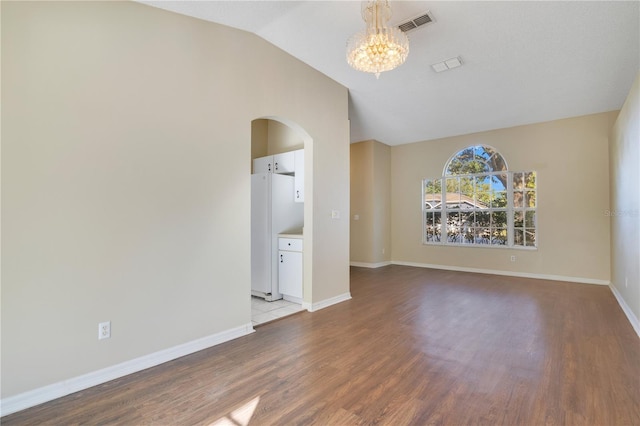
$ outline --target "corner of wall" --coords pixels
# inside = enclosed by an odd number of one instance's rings
[[[621,307],[638,333],[638,319],[640,315],[640,265],[637,260],[640,256],[640,195],[638,191],[640,184],[640,171],[637,166],[640,162],[640,150],[638,141],[640,140],[640,73],[638,73],[634,83],[609,135],[610,206],[605,213],[610,221],[610,241],[611,287]]]

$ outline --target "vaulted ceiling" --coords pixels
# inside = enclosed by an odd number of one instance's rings
[[[409,32],[410,54],[405,64],[395,70],[383,73],[377,81],[374,75],[352,70],[345,61],[346,42],[350,36],[364,28],[359,1],[144,1],[140,2],[172,11],[252,32],[294,56],[348,88],[350,97],[351,142],[372,139],[394,145],[620,109],[640,68],[640,2],[594,1],[506,1],[502,2],[412,1],[391,1],[393,15],[389,23],[397,25],[428,10],[436,21]],[[461,57],[462,66],[437,74],[430,65],[454,57]]]

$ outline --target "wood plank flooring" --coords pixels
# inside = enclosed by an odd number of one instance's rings
[[[312,313],[304,312],[259,327],[255,333],[197,353],[3,418],[2,425],[46,424],[67,425],[74,424],[241,425],[352,425],[640,425],[640,341],[608,288],[601,286],[445,271],[399,266],[374,269],[351,268],[352,300]]]

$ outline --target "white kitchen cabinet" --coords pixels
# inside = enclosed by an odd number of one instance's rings
[[[265,173],[288,174],[294,173],[295,167],[295,159],[294,152],[293,151],[257,158],[253,160],[253,173]]]
[[[294,173],[295,169],[295,159],[294,152],[292,151],[274,155],[274,169],[273,173],[285,174]]]
[[[303,259],[302,244],[303,240],[298,238],[280,238],[279,239],[278,275],[279,291],[287,301],[301,302],[303,294]]]
[[[263,157],[257,158],[253,160],[253,174],[262,173],[271,173],[273,170],[273,156],[267,156]]]
[[[294,201],[300,203],[304,202],[304,149],[303,149],[292,152],[294,153],[294,165],[295,169],[294,180]]]

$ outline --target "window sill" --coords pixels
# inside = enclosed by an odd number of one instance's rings
[[[424,246],[447,247],[453,247],[476,248],[501,249],[517,250],[532,251],[537,251],[539,247],[525,246],[516,246],[500,245],[478,244],[471,244],[449,243],[445,244],[436,242],[423,242],[422,245]]]

